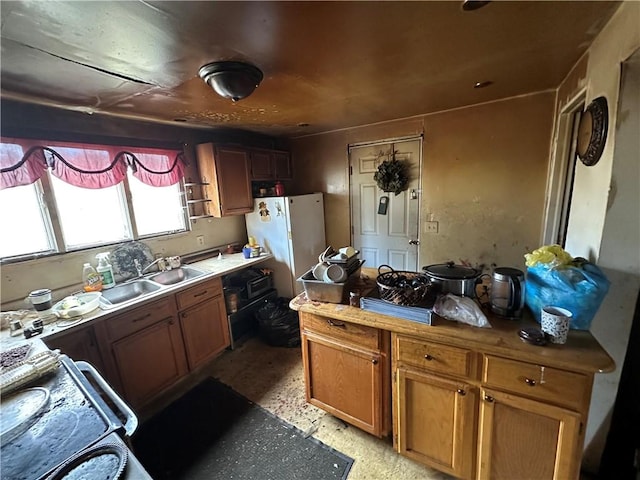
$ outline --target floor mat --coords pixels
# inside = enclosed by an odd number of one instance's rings
[[[207,379],[161,412],[139,427],[132,440],[135,454],[155,480],[184,479],[293,480],[346,479],[354,460],[311,437],[305,438],[303,432],[283,421],[216,380]]]

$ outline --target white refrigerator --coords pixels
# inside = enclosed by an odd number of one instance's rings
[[[292,298],[303,291],[303,285],[297,279],[317,264],[319,255],[326,249],[323,198],[322,192],[304,195],[255,198],[254,203],[254,211],[245,215],[247,232],[248,236],[253,236],[257,242],[266,251],[275,257],[260,265],[273,269],[274,284],[279,296]]]

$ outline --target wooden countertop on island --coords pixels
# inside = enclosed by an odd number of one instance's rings
[[[379,314],[344,304],[326,303],[308,300],[304,291],[290,301],[290,308],[297,311],[310,313],[326,317],[422,338],[426,340],[440,342],[474,349],[481,352],[520,359],[519,360],[593,374],[610,372],[615,369],[615,362],[589,331],[570,330],[567,343],[562,345],[548,344],[544,346],[535,346],[523,342],[517,334],[522,328],[539,326],[527,308],[521,320],[504,319],[484,310],[492,328],[481,328],[443,319],[434,313],[432,317],[432,326],[391,316]],[[367,269],[366,274],[360,279],[361,287],[370,287],[374,292],[376,287],[374,269]]]

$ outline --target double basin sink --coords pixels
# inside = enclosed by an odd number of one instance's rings
[[[113,308],[121,304],[142,298],[169,286],[181,283],[201,276],[206,273],[192,267],[182,266],[181,267],[166,271],[155,273],[147,277],[131,280],[102,291],[102,296],[100,300],[100,304],[101,308],[106,309]]]

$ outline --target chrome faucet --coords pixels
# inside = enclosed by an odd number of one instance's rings
[[[138,277],[142,277],[146,271],[154,265],[158,263],[158,269],[162,271],[166,270],[165,263],[165,257],[159,257],[158,258],[145,267],[143,269],[138,259],[134,259],[134,263],[137,273]]]

